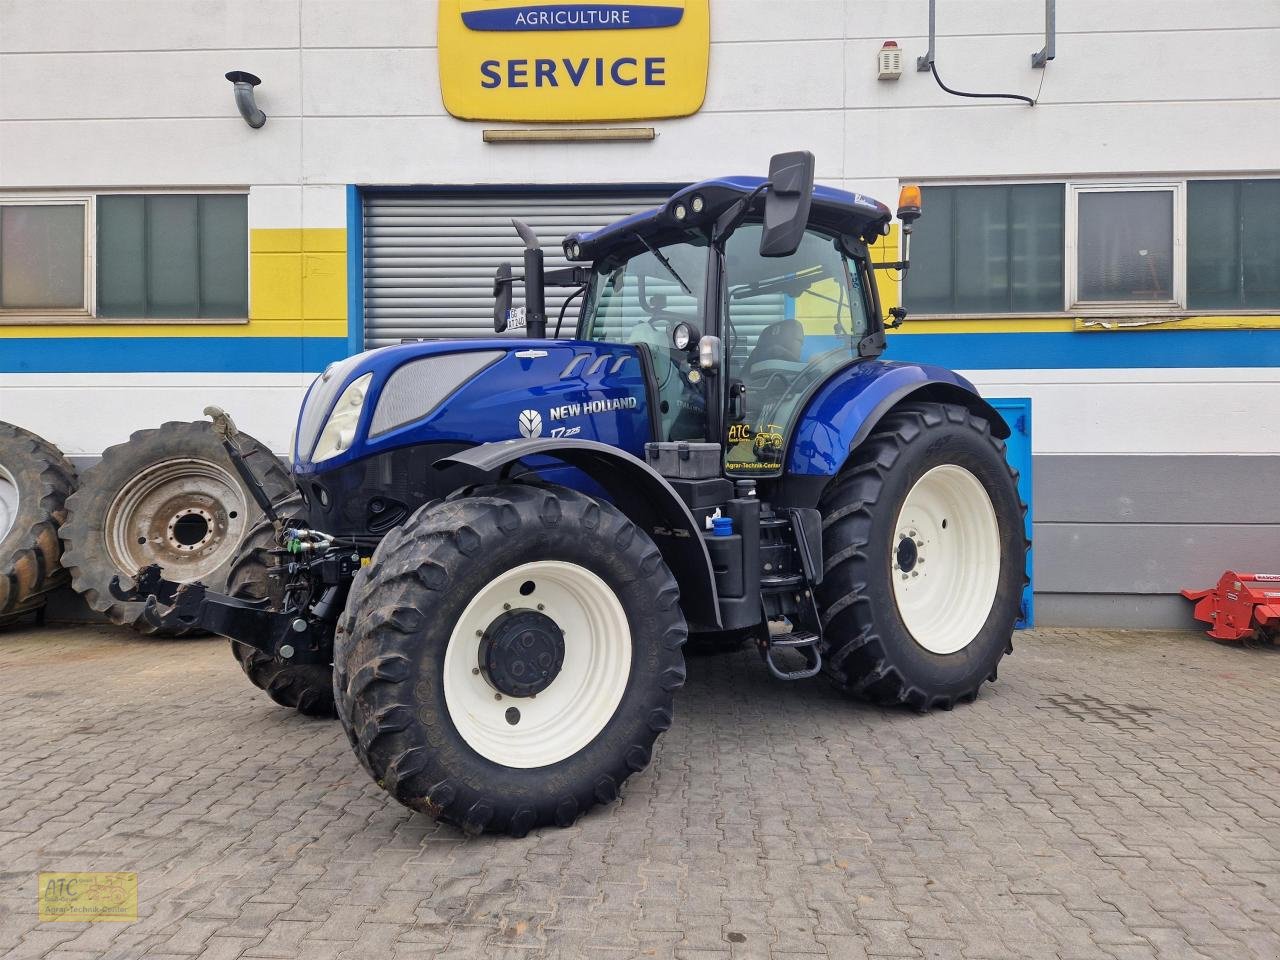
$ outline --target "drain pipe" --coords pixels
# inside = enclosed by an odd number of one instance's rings
[[[268,116],[256,105],[254,88],[262,82],[259,77],[245,71],[232,71],[225,74],[226,80],[233,82],[235,100],[238,111],[247,124],[252,128],[257,129],[265,125]]]

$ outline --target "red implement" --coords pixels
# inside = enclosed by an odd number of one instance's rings
[[[1193,613],[1195,618],[1211,625],[1208,636],[1219,641],[1241,641],[1256,637],[1274,640],[1280,633],[1280,574],[1242,573],[1226,571],[1215,586],[1205,590],[1183,590],[1181,595],[1195,602]]]

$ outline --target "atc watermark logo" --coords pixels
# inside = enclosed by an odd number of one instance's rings
[[[138,920],[138,877],[136,873],[41,872],[38,879],[39,887],[38,894],[39,918],[41,922],[72,921],[76,922],[133,921]]]
[[[440,0],[438,60],[442,95],[448,112],[462,119],[533,121],[634,120],[692,115],[700,108],[705,96],[709,55],[709,0],[635,0],[623,3],[564,3],[541,0]]]

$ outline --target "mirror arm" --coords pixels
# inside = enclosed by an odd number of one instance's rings
[[[739,226],[748,213],[751,205],[771,184],[766,181],[753,190],[750,194],[738,200],[723,212],[714,224],[712,234],[712,242],[716,244],[722,244],[735,229]]]

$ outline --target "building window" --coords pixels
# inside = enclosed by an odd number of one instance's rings
[[[1176,189],[1171,186],[1133,187],[1088,187],[1076,187],[1075,286],[1074,302],[1081,306],[1129,305],[1134,304],[1174,306],[1178,301],[1176,282],[1177,262],[1175,255]]]
[[[108,318],[214,318],[247,316],[247,207],[244,195],[154,195],[105,195],[98,198],[97,316]]]
[[[26,201],[0,201],[0,311],[62,313],[87,311],[86,257],[85,233],[88,201],[54,200]]]
[[[1280,180],[1191,181],[1187,187],[1188,225],[1187,279],[1188,308],[1194,309],[1256,309],[1280,307]]]
[[[242,194],[153,194],[0,198],[0,317],[32,318],[177,319],[246,318],[248,310],[248,252],[247,197]]]
[[[911,247],[911,267],[905,282],[904,299],[913,311],[929,314],[1030,313],[1062,311],[1063,303],[1064,249],[1063,184],[1019,184],[984,186],[928,186],[923,191],[925,216],[917,224]]]

